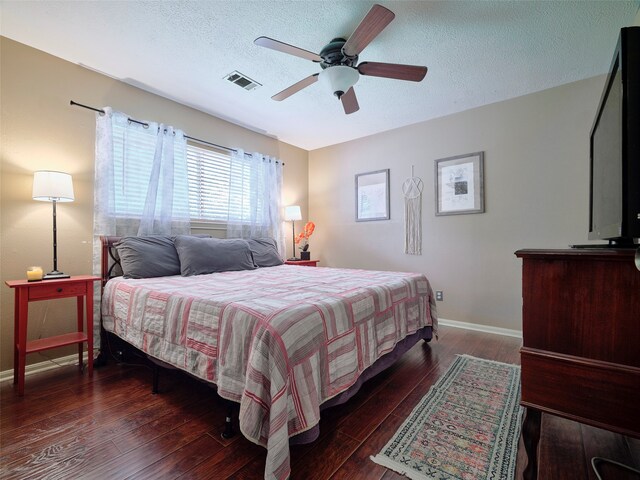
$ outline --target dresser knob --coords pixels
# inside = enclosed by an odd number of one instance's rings
[[[60,293],[63,291],[63,287],[62,289],[61,287],[57,289],[57,292]]]

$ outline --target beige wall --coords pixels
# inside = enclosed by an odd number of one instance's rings
[[[444,290],[444,302],[438,302],[440,318],[521,330],[521,263],[512,253],[520,248],[565,248],[570,243],[586,243],[588,223],[589,133],[605,77],[597,77],[464,112],[310,152],[309,159],[309,214],[318,226],[311,247],[325,266],[426,272],[434,289]],[[485,151],[485,213],[436,217],[434,211],[434,160],[477,151]],[[391,217],[389,221],[355,223],[354,174],[390,167],[391,189]],[[411,165],[424,182],[423,205],[423,256],[404,255],[403,250],[403,208],[402,183],[411,173]]]
[[[4,285],[4,280],[25,278],[25,271],[29,265],[42,265],[46,272],[52,267],[51,204],[31,200],[32,175],[34,170],[51,169],[64,171],[73,175],[76,202],[59,204],[59,268],[69,274],[91,274],[92,252],[93,181],[95,114],[85,109],[69,106],[70,99],[92,106],[110,106],[136,118],[168,123],[184,130],[188,135],[224,145],[258,151],[281,158],[285,162],[283,199],[286,204],[301,204],[305,219],[307,210],[307,162],[308,152],[195,110],[7,39],[0,36],[1,80],[1,129],[0,276],[2,280],[0,336],[0,371],[12,367],[13,307],[13,291]],[[52,302],[35,302],[30,305],[29,339],[65,333],[74,329],[73,298]],[[72,353],[68,348],[44,352],[47,356],[54,357]],[[43,354],[29,355],[28,364],[44,360]],[[290,226],[286,225],[285,238],[290,239]]]

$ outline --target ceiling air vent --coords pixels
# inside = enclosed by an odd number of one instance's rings
[[[250,91],[256,89],[262,85],[251,79],[245,75],[237,71],[234,71],[225,77],[225,79],[241,87],[246,90]]]

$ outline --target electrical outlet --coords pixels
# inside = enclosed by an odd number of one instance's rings
[[[443,301],[443,291],[437,291],[435,292],[436,296],[436,300],[439,301]]]

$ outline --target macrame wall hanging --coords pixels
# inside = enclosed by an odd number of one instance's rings
[[[421,255],[422,241],[422,201],[423,181],[418,177],[414,176],[414,167],[412,164],[411,171],[411,177],[406,179],[402,185],[402,189],[405,199],[404,231],[405,235],[404,250],[406,254],[415,255]]]

